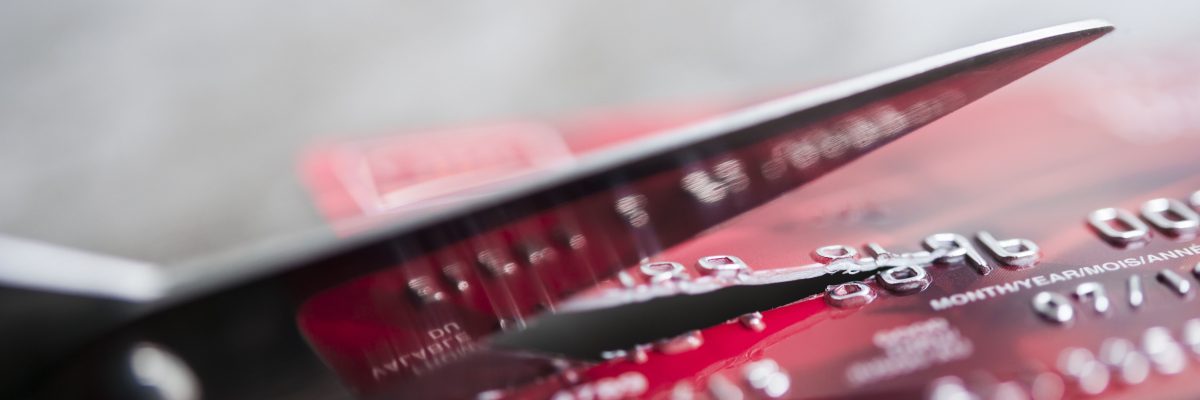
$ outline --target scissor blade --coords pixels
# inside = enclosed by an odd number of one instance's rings
[[[809,169],[785,186],[792,189],[931,121],[965,105],[1053,61],[1112,30],[1111,26],[1101,21],[1086,21],[1052,27],[978,44],[762,105],[654,142],[656,148],[675,150],[689,146],[704,148],[715,141],[722,148],[754,147],[784,137],[781,147],[788,164]],[[626,349],[648,341],[673,336],[731,319],[742,313],[760,311],[819,294],[827,285],[865,278],[862,274],[835,274],[763,286],[736,286],[699,293],[688,293],[614,305],[608,308],[543,315],[525,329],[496,337],[494,343],[502,347],[545,352],[578,357],[596,357],[601,350]],[[703,218],[671,218],[684,226],[666,226],[666,237],[679,240],[710,226]],[[662,208],[658,213],[681,215],[684,211]]]

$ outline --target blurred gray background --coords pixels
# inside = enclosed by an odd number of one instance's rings
[[[166,264],[180,263],[322,225],[296,174],[298,152],[316,140],[342,135],[354,136],[516,116],[547,117],[582,109],[631,104],[743,97],[847,77],[972,43],[1035,28],[1087,18],[1106,18],[1119,28],[1116,33],[1063,62],[1103,62],[1148,50],[1194,54],[1200,35],[1200,3],[1172,1],[1004,1],[984,4],[951,0],[916,2],[880,1],[793,2],[775,1],[521,1],[464,3],[432,1],[312,2],[246,0],[225,2],[127,1],[9,1],[0,6],[0,233]]]

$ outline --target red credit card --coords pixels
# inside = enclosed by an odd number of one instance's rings
[[[931,249],[927,243],[938,234],[961,235],[989,268],[972,265],[970,259],[929,265],[926,287],[914,292],[898,291],[878,277],[760,313],[761,320],[735,320],[642,348],[614,349],[607,361],[566,362],[549,378],[486,394],[499,397],[610,398],[723,398],[762,397],[813,398],[1056,398],[1100,395],[1117,398],[1188,397],[1200,392],[1193,380],[1200,372],[1200,313],[1194,309],[1200,242],[1195,241],[1195,211],[1200,205],[1200,123],[1181,106],[1196,103],[1200,85],[1189,71],[1198,64],[1183,60],[1163,60],[1149,69],[1120,64],[1102,69],[1063,70],[997,94],[867,158],[647,260],[682,264],[688,277],[702,276],[696,260],[715,255],[735,255],[756,271],[814,263],[811,253],[822,246],[839,245],[857,249],[874,242],[897,254]],[[356,280],[312,298],[300,314],[300,326],[314,348],[359,393],[388,396],[396,382],[415,379],[445,363],[470,358],[479,335],[494,328],[496,311],[515,306],[517,316],[552,304],[498,304],[514,299],[537,298],[560,282],[541,280],[536,273],[522,270],[524,285],[504,285],[476,277],[476,266],[468,267],[469,284],[483,283],[482,291],[463,290],[457,301],[413,306],[411,277],[432,275],[442,289],[454,282],[436,261],[401,266]],[[576,295],[577,299],[656,283],[640,266],[627,266],[622,279],[607,279]],[[562,281],[601,276],[601,265]],[[855,303],[832,300],[832,296],[871,299]]]

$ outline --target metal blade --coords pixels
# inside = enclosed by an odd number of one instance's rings
[[[726,148],[745,145],[741,142],[771,140],[774,135],[798,135],[784,126],[803,125],[795,143],[808,140],[799,148],[817,153],[817,158],[800,158],[815,166],[808,177],[819,176],[895,138],[956,109],[1064,55],[1112,30],[1105,22],[1086,21],[1049,28],[986,42],[781,100],[699,127],[690,137],[698,140],[685,144],[717,140]],[[745,313],[764,310],[821,293],[827,285],[862,279],[870,275],[867,270],[854,273],[821,273],[753,285],[733,283],[720,284],[704,281],[678,287],[639,288],[576,304],[563,312],[542,316],[527,329],[502,335],[493,342],[502,347],[541,351],[578,357],[595,357],[603,350],[623,349],[716,324]],[[711,225],[698,223],[670,237],[681,238]],[[665,147],[681,146],[674,137],[663,140]]]

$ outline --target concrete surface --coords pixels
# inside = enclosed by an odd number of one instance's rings
[[[1200,3],[1165,1],[1009,1],[981,4],[949,0],[922,2],[868,1],[807,2],[739,1],[466,2],[304,2],[261,0],[188,2],[16,0],[0,3],[0,233],[171,265],[322,225],[295,173],[296,154],[315,139],[410,129],[513,116],[549,116],[585,108],[706,98],[740,97],[850,76],[974,42],[1062,22],[1099,17],[1117,24],[1118,33],[1066,61],[1095,63],[1148,48],[1191,54],[1198,50]]]

